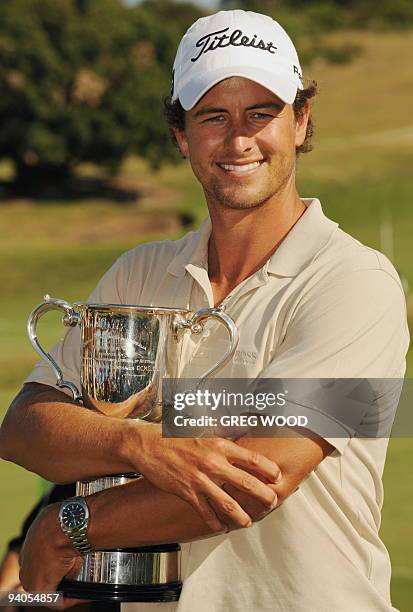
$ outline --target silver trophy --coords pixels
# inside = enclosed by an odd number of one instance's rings
[[[55,372],[58,387],[70,389],[74,399],[88,408],[108,416],[160,421],[162,417],[162,405],[171,398],[183,367],[183,342],[186,334],[202,334],[205,322],[215,320],[224,325],[229,335],[229,345],[225,354],[200,377],[200,382],[223,368],[234,354],[238,341],[237,329],[232,319],[218,308],[204,308],[194,312],[183,309],[106,304],[70,303],[46,295],[43,302],[32,311],[27,322],[28,336],[33,347]],[[86,554],[81,571],[75,580],[62,582],[61,588],[68,597],[117,601],[176,601],[179,597],[182,585],[180,577],[180,547],[177,543],[147,547],[96,551]],[[64,311],[63,322],[66,326],[80,326],[80,370],[81,392],[72,382],[64,380],[61,369],[51,355],[43,350],[38,341],[36,329],[39,318],[50,310]],[[121,485],[141,476],[136,473],[104,476],[89,482],[77,482],[75,494],[84,496],[115,486]]]

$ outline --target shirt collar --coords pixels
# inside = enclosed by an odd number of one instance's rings
[[[208,244],[212,229],[211,221],[208,216],[202,223],[198,231],[192,232],[188,236],[188,240],[181,252],[176,255],[167,268],[167,272],[175,276],[184,276],[187,266],[191,264],[200,267],[208,268]]]
[[[326,217],[323,212],[320,201],[314,198],[301,199],[306,206],[306,210],[265,265],[267,273],[288,277],[294,277],[303,269],[308,266],[318,253],[328,242],[332,234],[336,231],[338,224]],[[175,276],[184,276],[187,266],[191,264],[198,267],[207,268],[208,252],[208,244],[212,228],[209,216],[203,222],[199,230],[188,235],[189,239],[180,253],[175,256],[167,267],[167,272]]]
[[[306,210],[267,262],[267,272],[277,275],[289,277],[294,277],[314,260],[319,252],[329,241],[333,233],[337,230],[338,224],[324,215],[320,201],[315,198],[301,198],[306,207]]]

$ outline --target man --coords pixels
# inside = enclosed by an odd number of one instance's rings
[[[309,98],[316,92],[314,86],[304,89],[297,52],[285,31],[269,17],[236,9],[198,20],[183,37],[175,59],[173,89],[167,113],[176,142],[203,187],[210,217],[198,231],[178,240],[143,245],[122,256],[104,277],[91,298],[94,302],[147,304],[191,308],[218,305],[232,316],[241,334],[238,351],[219,376],[243,378],[401,378],[404,373],[408,336],[403,292],[395,269],[382,255],[358,243],[325,217],[317,199],[300,199],[295,186],[296,153],[307,148],[311,130]],[[135,546],[174,541],[184,542],[183,589],[179,604],[160,604],[164,610],[193,611],[251,611],[392,610],[389,591],[390,569],[388,554],[378,534],[382,496],[381,478],[387,445],[386,439],[358,439],[327,410],[308,434],[290,437],[282,427],[277,438],[240,438],[236,444],[223,440],[164,440],[157,426],[114,421],[74,410],[66,396],[41,384],[54,386],[53,375],[40,363],[27,380],[27,385],[12,405],[4,423],[1,442],[4,456],[55,481],[81,479],[105,472],[140,470],[146,479],[91,496],[88,501],[92,519],[88,535],[92,548]],[[23,552],[22,582],[27,589],[53,590],[62,576],[73,573],[81,560],[56,523],[58,507],[51,505],[39,517],[29,533]],[[192,341],[190,371],[194,377],[220,354],[226,338],[219,326],[212,326],[208,338]],[[73,328],[55,352],[67,380],[79,381],[78,332]],[[278,464],[282,477],[278,483],[265,485],[228,469],[228,461],[251,470],[251,455],[240,454],[247,449],[273,462],[256,459],[256,473],[274,483]],[[248,529],[234,530],[265,514],[275,502],[278,508]],[[327,436],[325,425],[335,423],[337,435]],[[35,563],[40,549],[44,552],[42,568]],[[148,609],[142,604],[129,604],[134,611]],[[317,413],[318,406],[303,406],[309,412]],[[253,488],[256,499],[246,493]]]

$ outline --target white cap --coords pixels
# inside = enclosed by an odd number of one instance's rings
[[[297,53],[292,41],[284,29],[270,17],[254,12],[239,10],[219,11],[211,16],[198,19],[187,31],[180,42],[174,64],[171,96],[173,102],[179,98],[184,110],[190,110],[210,88],[226,78],[237,76],[249,79],[270,90],[286,103],[292,104],[297,94],[297,89],[303,89],[301,70]]]

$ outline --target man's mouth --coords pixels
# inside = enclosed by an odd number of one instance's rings
[[[218,163],[217,165],[224,171],[238,174],[242,174],[254,171],[256,169],[262,164],[264,160],[256,161],[244,164],[232,164]]]

